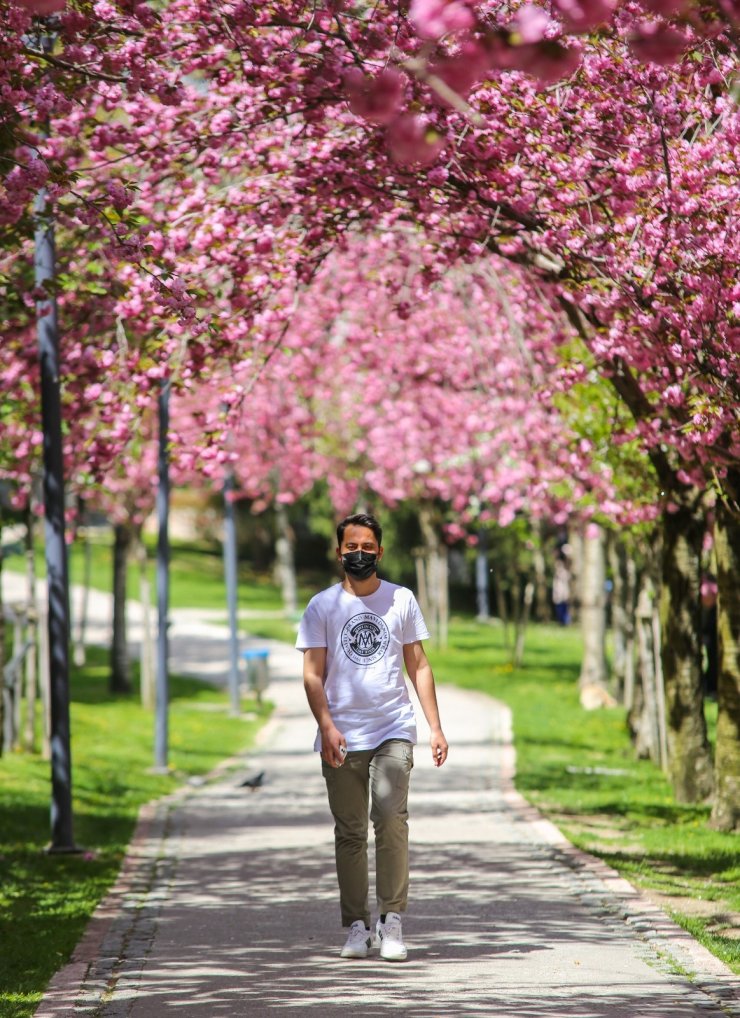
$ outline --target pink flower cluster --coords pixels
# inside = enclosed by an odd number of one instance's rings
[[[504,522],[520,511],[638,516],[653,494],[647,481],[636,493],[621,477],[621,463],[661,466],[680,485],[721,484],[740,456],[737,421],[740,295],[737,162],[740,151],[740,120],[733,94],[736,22],[730,8],[658,2],[514,4],[497,20],[498,6],[435,2],[379,7],[370,30],[361,3],[325,6],[297,2],[215,5],[202,0],[176,0],[158,7],[113,1],[62,10],[55,63],[47,63],[31,43],[32,16],[15,3],[0,30],[0,99],[9,138],[0,194],[0,285],[4,291],[2,346],[8,403],[1,469],[23,489],[38,464],[34,294],[30,280],[31,198],[45,185],[57,219],[68,474],[81,490],[110,476],[133,477],[154,432],[153,413],[162,378],[173,376],[184,411],[172,437],[183,470],[216,472],[237,456],[245,491],[259,499],[299,497],[317,478],[330,476],[336,505],[349,505],[366,484],[392,502],[413,498],[446,500],[461,517],[483,503]],[[372,425],[364,424],[363,399],[373,410]]]

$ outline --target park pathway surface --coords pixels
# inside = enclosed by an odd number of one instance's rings
[[[37,1018],[196,1018],[335,1015],[496,1016],[500,1018],[689,1018],[740,1015],[740,980],[612,871],[574,848],[514,791],[510,720],[506,707],[482,695],[444,687],[439,690],[443,722],[451,747],[449,762],[438,772],[431,766],[422,724],[411,793],[412,897],[404,928],[410,956],[405,964],[381,962],[375,950],[365,961],[342,961],[331,826],[318,761],[311,749],[314,730],[303,696],[299,655],[286,645],[260,641],[272,651],[269,697],[277,707],[255,750],[199,787],[192,785],[145,809],[117,885],[95,915],[70,964],[56,974],[37,1012]],[[173,669],[222,682],[226,675],[226,632],[218,626],[198,623],[194,614],[173,612]],[[108,607],[105,598],[94,599],[101,627]],[[263,783],[253,790],[241,782],[263,772]]]

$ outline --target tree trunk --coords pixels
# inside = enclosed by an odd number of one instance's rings
[[[659,689],[656,672],[658,656],[655,640],[656,629],[654,623],[656,614],[655,599],[655,588],[647,568],[642,577],[635,611],[638,649],[638,670],[639,682],[633,708],[629,715],[629,722],[633,735],[636,754],[639,758],[649,758],[664,769],[666,762],[664,751],[665,739],[661,729],[662,713],[659,709]]]
[[[615,702],[607,690],[607,675],[605,649],[606,624],[605,568],[604,531],[595,524],[588,524],[584,537],[581,584],[581,621],[583,641],[583,656],[579,684],[581,705],[588,710],[603,706],[613,706]]]
[[[537,621],[544,622],[550,620],[550,603],[547,573],[543,548],[544,542],[542,521],[538,520],[535,525],[534,530],[533,564],[535,579],[534,603],[535,607],[534,616]]]
[[[528,580],[524,587],[523,602],[520,613],[517,620],[515,646],[513,658],[513,664],[515,668],[521,667],[523,661],[525,637],[535,593],[535,584],[532,580]]]
[[[2,539],[2,528],[3,524],[2,515],[2,511],[0,508],[0,757],[2,757],[4,746],[3,738],[4,726],[4,671],[6,662],[5,641],[5,622],[4,607],[2,595],[2,572],[3,566]]]
[[[50,651],[48,633],[48,607],[44,598],[38,604],[38,628],[37,632],[39,649],[39,684],[42,707],[42,759],[51,760],[51,670]]]
[[[713,771],[703,708],[700,582],[701,554],[705,530],[700,491],[682,493],[673,491],[673,511],[664,510],[662,517],[663,545],[660,614],[662,637],[662,659],[666,698],[669,775],[677,801],[687,803],[705,800],[713,791]]]
[[[290,524],[285,506],[277,502],[275,509],[278,528],[278,533],[276,541],[276,551],[279,579],[282,592],[284,613],[289,617],[294,617],[297,613],[297,584],[294,553],[295,537],[293,529]]]
[[[79,600],[78,616],[73,651],[74,664],[79,667],[84,665],[86,658],[86,632],[91,582],[92,552],[90,540],[89,527],[86,522],[84,503],[80,498],[78,506],[79,518],[84,523],[82,536],[83,544],[83,575]]]
[[[655,656],[655,675],[658,717],[658,726],[660,745],[660,767],[665,770],[668,763],[668,753],[665,685],[662,660],[662,635],[659,606],[655,605],[652,622],[654,652]]]
[[[440,543],[437,554],[437,589],[438,609],[439,643],[440,648],[446,648],[448,644],[449,618],[449,551],[447,546]]]
[[[635,623],[637,584],[637,570],[634,558],[618,535],[611,535],[608,545],[608,557],[613,579],[612,616],[612,626],[614,646],[614,657],[613,670],[615,679],[618,685],[618,698],[629,712],[634,705],[635,689]]]
[[[627,602],[626,563],[626,552],[616,533],[609,533],[607,540],[607,554],[613,586],[611,604],[612,641],[613,647],[612,673],[614,678],[616,697],[620,703],[625,703],[625,695],[627,660],[627,636],[629,621],[633,614]]]
[[[497,576],[496,581],[496,595],[497,611],[503,627],[503,632],[504,648],[508,651],[510,647],[509,622],[509,614],[507,606],[506,592],[502,581]]]
[[[426,597],[425,618],[431,634],[440,647],[446,647],[449,618],[447,548],[440,542],[435,525],[432,510],[429,506],[421,506],[419,513],[420,525],[424,542],[424,553],[421,559],[423,574],[423,582],[420,586],[420,596],[424,590]]]
[[[625,602],[627,606],[627,612],[625,646],[625,665],[623,698],[625,707],[629,710],[632,705],[635,693],[635,610],[637,586],[637,567],[633,555],[628,555],[626,559],[625,594]]]
[[[110,659],[110,691],[116,693],[130,693],[132,688],[127,641],[126,608],[127,592],[127,571],[128,557],[132,536],[131,528],[126,524],[117,524],[114,528],[113,563],[113,610],[112,639]]]
[[[29,644],[26,654],[25,666],[26,715],[23,741],[26,749],[33,752],[35,748],[36,714],[38,683],[38,615],[36,593],[36,577],[34,539],[33,512],[29,505],[26,516],[26,557],[27,595],[27,629]]]
[[[9,723],[7,729],[7,743],[9,748],[14,751],[18,751],[21,747],[21,726],[22,704],[23,675],[25,652],[25,632],[27,623],[24,608],[18,604],[13,621],[13,648],[12,659],[15,663],[10,679],[10,683],[6,685],[10,694],[10,700],[6,708],[8,712],[5,721]]]
[[[718,599],[719,662],[717,695],[718,711],[715,771],[716,785],[716,796],[710,822],[714,829],[725,831],[740,831],[740,549],[740,519],[720,500],[716,510],[715,535],[715,548],[717,567]]]
[[[581,595],[583,583],[584,545],[583,534],[574,527],[569,529],[568,540],[568,566],[570,574],[570,581],[571,597],[569,607],[570,620],[574,623],[580,623],[581,601]]]
[[[435,621],[432,615],[432,610],[429,598],[427,587],[426,567],[424,553],[422,549],[416,549],[414,553],[415,568],[416,572],[417,598],[423,615],[432,639],[436,639],[436,632],[434,626]]]

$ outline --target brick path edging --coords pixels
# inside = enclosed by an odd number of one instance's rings
[[[95,995],[99,999],[94,1003],[90,1001],[93,1015],[107,988],[101,982],[114,966],[98,966],[103,946],[114,939],[114,926],[119,922],[128,902],[150,888],[155,876],[157,862],[164,854],[164,845],[169,836],[168,818],[178,803],[196,790],[191,784],[185,784],[166,796],[144,804],[139,811],[134,831],[115,882],[95,910],[69,961],[58,970],[47,986],[33,1018],[81,1018],[79,1005],[85,996]],[[248,758],[248,754],[231,757],[222,761],[205,776],[202,783],[211,783],[236,766],[244,766]],[[267,741],[277,722],[272,717],[259,731],[255,739],[255,749]],[[137,921],[133,912],[128,921],[123,923],[117,940],[124,941]]]
[[[569,868],[593,878],[595,883],[590,893],[603,908],[604,898],[611,899],[609,911],[628,926],[632,933],[652,949],[653,953],[666,955],[669,963],[687,973],[693,985],[708,996],[732,1018],[740,1018],[740,979],[732,970],[674,921],[642,892],[602,860],[574,846],[565,835],[514,787],[515,761],[511,715],[509,711],[500,736],[502,744],[501,780],[506,803],[525,820],[535,826],[541,837],[551,845],[560,861]]]

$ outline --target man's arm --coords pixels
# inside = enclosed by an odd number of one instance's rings
[[[430,729],[430,741],[434,766],[441,766],[446,760],[448,753],[448,744],[442,731],[439,715],[433,673],[421,642],[416,642],[404,645],[403,652],[406,670],[410,680],[413,685]]]
[[[304,651],[303,672],[304,686],[309,706],[318,724],[321,736],[322,747],[321,752],[322,759],[331,766],[338,767],[342,765],[344,758],[340,751],[340,745],[346,750],[346,740],[333,723],[324,689],[327,651],[325,647],[311,648]]]

